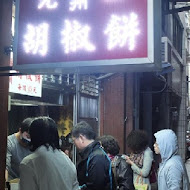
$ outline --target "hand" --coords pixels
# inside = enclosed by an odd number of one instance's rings
[[[129,156],[126,156],[125,158],[127,163],[131,165],[133,165],[133,162],[131,161]]]

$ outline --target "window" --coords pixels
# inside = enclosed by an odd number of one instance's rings
[[[176,49],[180,55],[181,57],[182,55],[182,51],[183,35],[183,27],[179,17],[177,14],[173,14],[173,44]]]
[[[162,0],[162,29],[165,34],[167,34],[167,27],[166,29],[167,23],[166,24],[167,21],[166,20],[168,15],[166,15],[166,11],[169,10],[169,1],[167,0]]]

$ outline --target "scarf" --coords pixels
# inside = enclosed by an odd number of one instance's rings
[[[140,168],[144,167],[143,166],[144,152],[145,151],[142,152],[137,154],[131,153],[130,157],[131,161],[132,161]]]
[[[113,160],[115,156],[114,156],[110,154],[108,154],[108,158],[109,157],[111,161]]]

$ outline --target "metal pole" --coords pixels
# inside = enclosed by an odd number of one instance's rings
[[[80,79],[79,74],[75,74],[74,77],[74,82],[76,86],[76,91],[74,96],[73,105],[73,125],[76,125],[78,122],[79,105],[80,93]],[[77,146],[73,145],[73,157],[72,159],[74,164],[76,165],[77,160],[76,159],[77,155],[76,154],[76,147]]]
[[[1,81],[0,90],[0,113],[1,117],[0,122],[0,132],[1,136],[0,141],[0,178],[0,189],[4,190],[3,189],[5,188],[5,173],[6,159],[7,141],[7,137],[8,119],[8,84],[9,78],[7,77],[0,77],[0,83]]]
[[[8,76],[3,76],[5,77],[0,77],[0,128],[0,132],[1,136],[0,141],[0,189],[3,190],[5,189],[5,173],[6,159],[7,139],[8,118],[8,90],[9,80]],[[11,38],[12,40],[11,32],[12,12],[12,0],[1,0],[0,4],[0,67],[6,67],[10,66],[10,56],[5,54],[4,50],[11,45]]]

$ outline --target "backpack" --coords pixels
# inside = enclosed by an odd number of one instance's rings
[[[127,189],[134,190],[133,177],[133,172],[131,168],[131,167],[122,156],[123,155],[118,155],[114,157],[111,163],[113,176],[113,190],[123,189]]]
[[[111,163],[112,170],[113,176],[113,190],[117,190],[118,189],[117,174],[117,164],[118,156],[115,156]]]

